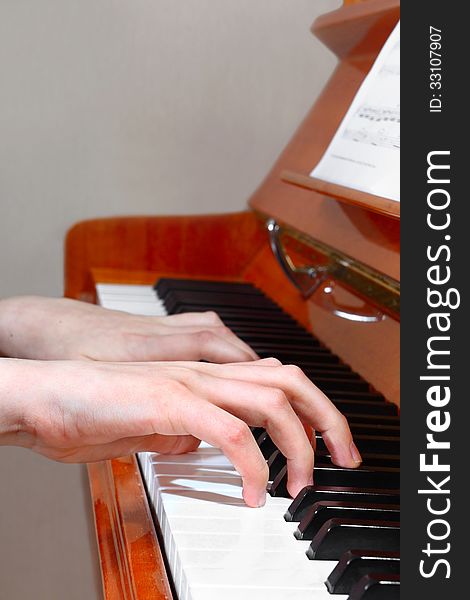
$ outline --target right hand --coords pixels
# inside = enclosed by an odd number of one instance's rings
[[[345,419],[328,399],[296,366],[283,366],[275,359],[222,365],[190,362],[98,363],[87,361],[29,361],[4,359],[0,362],[9,369],[18,397],[13,404],[20,413],[14,441],[6,442],[28,447],[49,458],[64,462],[89,462],[113,458],[140,451],[153,451],[161,453],[180,453],[195,450],[201,439],[221,449],[243,478],[243,497],[249,506],[264,505],[268,472],[267,465],[250,431],[249,426],[264,426],[285,457],[288,465],[288,491],[293,496],[312,481],[314,453],[303,424],[321,432],[335,464],[347,467],[357,467],[351,433]]]

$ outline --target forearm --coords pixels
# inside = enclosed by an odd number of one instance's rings
[[[44,354],[47,340],[52,335],[54,330],[60,329],[62,312],[57,310],[62,302],[72,302],[67,300],[34,296],[22,296],[0,300],[0,356],[19,358],[46,359],[51,357]],[[53,317],[56,312],[58,316],[56,323]],[[59,345],[61,337],[55,336]]]
[[[0,358],[0,445],[6,445],[29,446],[29,435],[32,424],[27,425],[29,420],[26,407],[28,398],[31,392],[31,382],[34,377],[33,373],[35,366],[34,361],[28,361]]]
[[[34,335],[34,316],[32,313],[34,298],[30,297],[15,297],[0,300],[0,356],[20,358],[24,358],[28,356],[28,346],[30,346],[27,334],[28,331]]]

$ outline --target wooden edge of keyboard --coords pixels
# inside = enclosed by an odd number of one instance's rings
[[[163,558],[137,461],[135,455],[112,460],[88,464],[88,470],[94,515],[95,528],[100,556],[104,599],[109,600],[155,599],[161,600],[173,598]]]

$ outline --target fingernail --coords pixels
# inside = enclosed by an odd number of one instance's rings
[[[257,505],[258,507],[262,507],[265,505],[266,501],[266,492],[263,492],[260,496],[258,500],[258,504]]]
[[[362,462],[362,458],[359,451],[356,446],[354,442],[351,442],[350,447],[351,456],[356,463],[360,463]]]

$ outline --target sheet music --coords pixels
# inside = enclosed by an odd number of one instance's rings
[[[398,23],[383,47],[369,73],[362,84],[329,146],[319,163],[311,172],[309,176],[398,201],[400,200],[400,77],[400,23]]]

